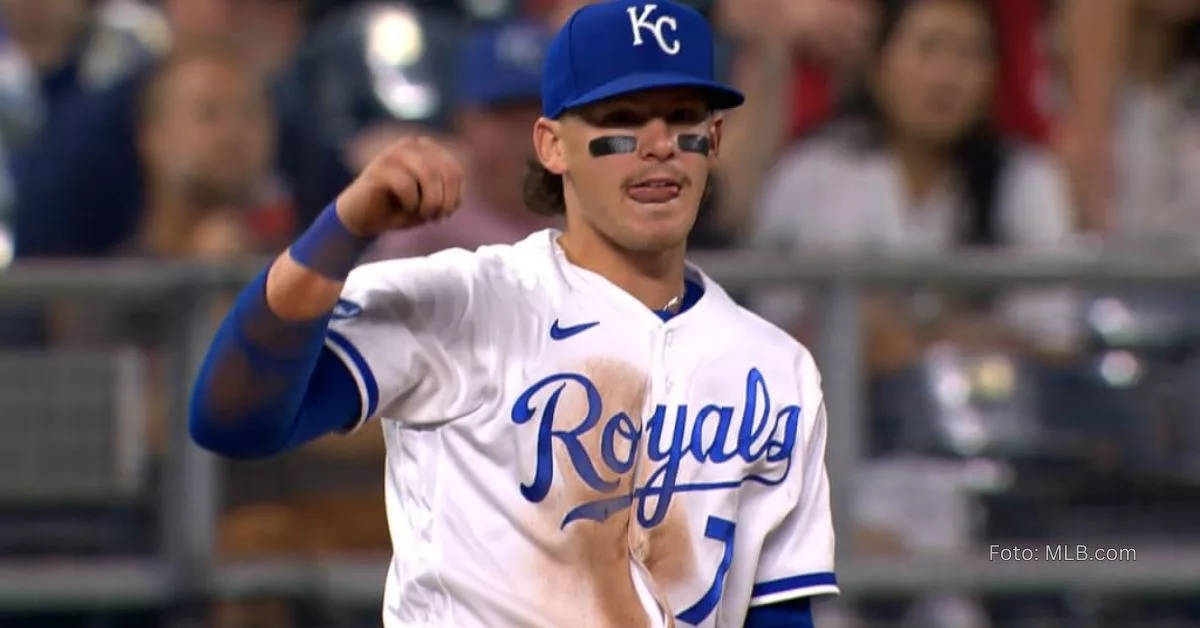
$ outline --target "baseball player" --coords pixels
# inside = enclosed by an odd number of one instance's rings
[[[303,235],[243,292],[222,325],[199,375],[192,402],[191,433],[200,446],[227,456],[262,457],[377,420],[388,448],[386,501],[394,550],[385,586],[385,627],[811,627],[810,597],[838,592],[833,569],[834,540],[824,459],[826,419],[818,371],[809,352],[783,332],[736,305],[721,287],[685,261],[685,243],[720,150],[721,111],[741,105],[742,94],[714,80],[712,32],[701,14],[669,0],[612,0],[580,8],[551,42],[544,65],[543,114],[532,131],[535,160],[524,186],[531,210],[565,213],[565,229],[536,232],[519,243],[355,266],[356,259],[378,234],[447,218],[461,202],[461,170],[445,150],[428,140],[402,140],[372,162]]]

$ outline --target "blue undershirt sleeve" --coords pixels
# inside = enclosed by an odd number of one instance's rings
[[[802,597],[762,606],[751,607],[747,615],[744,628],[814,628],[810,598]]]
[[[360,413],[360,396],[354,378],[342,361],[323,345],[329,317],[299,322],[285,321],[272,314],[265,299],[266,270],[241,292],[232,310],[222,322],[200,370],[191,398],[189,426],[194,442],[219,455],[242,458],[267,457],[302,445],[319,437],[354,424]]]
[[[189,430],[196,444],[222,456],[245,458],[266,457],[297,447],[331,432],[345,430],[357,424],[363,409],[354,374],[325,343],[332,311],[319,318],[303,321],[283,320],[269,308],[266,293],[268,267],[240,293],[232,309],[223,320],[202,365],[190,399]],[[288,250],[293,261],[333,281],[344,281],[371,240],[356,236],[343,225],[332,202]]]

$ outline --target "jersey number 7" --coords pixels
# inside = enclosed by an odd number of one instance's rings
[[[711,515],[707,521],[705,533],[705,537],[723,543],[723,553],[713,581],[706,593],[693,605],[675,616],[677,620],[694,626],[701,624],[716,608],[720,600],[724,586],[726,576],[731,566],[733,557],[735,532],[735,523]]]

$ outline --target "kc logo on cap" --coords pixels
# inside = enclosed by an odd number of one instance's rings
[[[675,37],[668,41],[663,31],[668,27],[673,35],[678,32],[678,21],[670,15],[661,15],[651,23],[650,18],[659,6],[656,4],[647,4],[638,11],[638,7],[628,7],[627,10],[633,31],[633,46],[644,46],[643,31],[647,31],[652,34],[660,49],[668,55],[678,55],[681,49],[681,41]]]
[[[577,10],[551,42],[547,51],[541,86],[544,116],[555,119],[570,110],[616,97],[644,91],[672,88],[689,89],[701,95],[714,111],[740,106],[745,98],[740,92],[715,78],[714,41],[712,29],[706,18],[693,8],[673,0],[603,0],[588,4]]]

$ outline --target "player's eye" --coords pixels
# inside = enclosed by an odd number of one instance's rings
[[[593,117],[592,124],[604,128],[639,128],[654,119],[661,119],[669,125],[696,125],[702,123],[709,115],[707,109],[694,107],[682,107],[677,109],[654,111],[641,111],[630,109],[616,109],[603,112]]]
[[[677,125],[696,125],[702,123],[710,114],[705,110],[694,108],[683,108],[672,111],[665,120],[670,124]]]
[[[596,123],[599,126],[609,128],[623,127],[624,128],[641,126],[646,120],[646,116],[630,110],[615,110],[607,112],[600,116]]]

